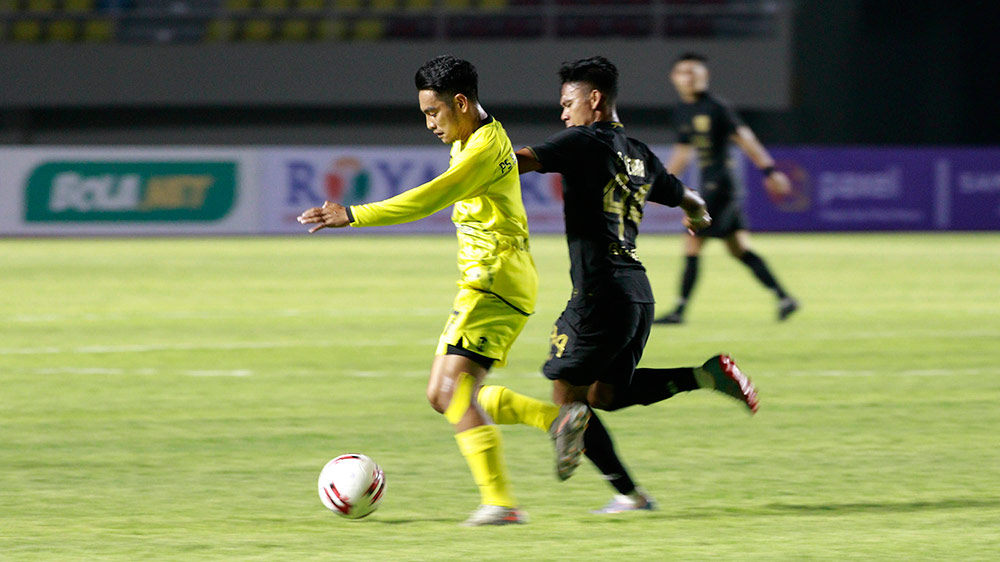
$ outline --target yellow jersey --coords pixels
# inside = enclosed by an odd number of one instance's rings
[[[533,314],[537,293],[537,272],[530,252],[527,219],[522,199],[517,162],[508,136],[500,123],[490,116],[465,142],[457,141],[452,144],[450,163],[446,171],[431,181],[383,201],[351,206],[348,211],[352,227],[381,226],[416,221],[454,204],[452,219],[456,227],[459,245],[458,264],[461,275],[458,286],[493,294],[523,314]]]

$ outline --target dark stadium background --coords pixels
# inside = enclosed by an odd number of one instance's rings
[[[986,2],[895,2],[868,0],[716,0],[707,2],[634,0],[624,2],[557,0],[464,1],[273,0],[5,0],[0,3],[0,143],[61,145],[423,144],[429,142],[414,108],[411,76],[416,63],[444,51],[464,55],[481,66],[484,102],[504,121],[513,138],[536,138],[556,126],[554,69],[565,58],[601,53],[617,60],[625,77],[622,116],[649,142],[669,143],[673,137],[663,126],[675,97],[663,72],[671,56],[688,47],[707,50],[713,60],[713,86],[735,103],[758,134],[768,144],[984,145],[1000,142],[997,62],[1000,48],[991,32],[998,12]],[[747,56],[747,44],[769,37],[786,24],[789,39],[757,59]],[[641,15],[651,4],[665,16],[658,24]],[[519,83],[505,90],[491,86],[500,80]],[[509,45],[531,45],[526,57]],[[386,80],[373,87],[372,76]]]

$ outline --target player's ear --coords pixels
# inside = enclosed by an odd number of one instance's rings
[[[592,89],[590,93],[589,98],[589,104],[592,110],[597,110],[600,106],[604,98],[603,93],[596,89]]]
[[[467,97],[463,94],[459,93],[454,96],[453,101],[455,106],[459,112],[465,112],[469,106],[469,102]]]

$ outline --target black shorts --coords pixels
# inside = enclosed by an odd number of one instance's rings
[[[701,193],[705,200],[707,209],[713,222],[708,228],[698,232],[697,235],[703,237],[725,238],[740,230],[748,229],[748,222],[743,212],[742,203],[742,187],[730,176],[726,174],[721,176],[711,176],[703,177]]]
[[[597,381],[618,385],[627,385],[641,357],[650,332],[654,311],[653,303],[605,303],[595,304],[575,303],[571,301],[555,323],[550,338],[550,356],[543,366],[543,374],[551,380],[563,380],[573,385],[588,386]]]
[[[719,238],[725,238],[740,230],[744,230],[748,229],[748,222],[743,212],[741,201],[730,200],[722,205],[712,205],[710,202],[707,206],[712,220],[711,226],[696,233],[697,236]]]

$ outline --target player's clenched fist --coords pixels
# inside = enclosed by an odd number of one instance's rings
[[[339,204],[326,201],[322,207],[314,207],[307,210],[300,215],[297,219],[300,224],[319,224],[310,229],[308,233],[313,233],[324,228],[338,228],[348,226],[350,222],[348,216],[346,208]]]

